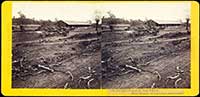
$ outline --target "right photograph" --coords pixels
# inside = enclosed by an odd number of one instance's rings
[[[121,4],[117,3],[115,4],[103,4],[101,5],[106,15],[102,17],[101,30],[101,53],[102,62],[101,60],[102,68],[102,88],[107,89],[113,89],[136,88],[190,88],[190,31],[190,3],[147,3]]]

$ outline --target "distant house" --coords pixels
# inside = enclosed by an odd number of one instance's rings
[[[152,20],[149,20],[145,22],[146,25],[155,26],[159,26],[159,25],[156,21]]]
[[[106,29],[110,29],[111,26],[112,28],[112,29],[116,31],[119,30],[119,31],[122,30],[128,30],[129,29],[131,25],[129,24],[109,24],[111,25],[102,24],[101,27],[101,29],[106,30]]]
[[[123,19],[117,18],[102,18],[101,28],[105,30],[106,29],[110,29],[111,26],[113,30],[125,30],[129,29],[131,25],[130,26],[129,22]]]
[[[181,26],[183,23],[180,21],[176,21],[162,20],[148,20],[146,23],[153,25],[159,26],[160,27],[164,27],[177,26]]]
[[[26,31],[34,31],[38,30],[41,26],[42,25],[34,24],[28,24],[24,25],[12,25],[13,32],[14,31],[23,31],[21,30]]]
[[[109,24],[129,24],[129,21],[121,18],[107,18],[103,17],[101,21],[103,22],[100,24],[106,24],[104,25]]]
[[[72,27],[87,27],[91,26],[91,22],[87,21],[86,22],[80,21],[65,21],[61,20],[56,23],[58,27],[59,26]]]
[[[129,29],[131,25],[129,24],[113,24],[110,26],[113,26],[113,30],[128,30]]]
[[[163,21],[165,20],[159,21],[158,20],[156,21],[158,24],[158,26],[166,26],[164,27],[173,26],[181,26],[182,22],[180,21]]]
[[[30,24],[26,25],[22,25],[25,31],[33,31],[38,30],[41,26],[42,25],[34,24]]]

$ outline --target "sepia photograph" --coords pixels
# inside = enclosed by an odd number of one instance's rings
[[[145,88],[170,88],[191,89],[191,70],[190,66],[191,44],[191,32],[190,28],[191,20],[191,3],[189,2],[158,3],[146,2],[108,2],[82,2],[65,2],[61,3],[43,2],[13,2],[12,7],[12,88],[29,88],[74,89],[122,89]]]

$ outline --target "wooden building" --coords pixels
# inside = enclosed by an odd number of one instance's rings
[[[57,22],[56,25],[60,27],[63,27],[61,26],[66,27],[87,27],[91,26],[91,22],[87,21],[86,22],[80,21],[65,21],[61,20]]]

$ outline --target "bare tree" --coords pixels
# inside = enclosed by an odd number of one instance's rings
[[[186,29],[189,33],[189,23],[190,19],[188,18],[186,18]]]
[[[190,28],[189,30],[190,25],[189,20],[190,22],[190,10],[189,9],[185,9],[186,16],[185,20],[186,18],[186,21],[185,26],[188,34],[190,34]]]
[[[110,11],[108,11],[107,14],[108,14],[110,19],[109,23],[109,27],[112,33],[113,29],[113,26],[111,25],[116,23],[116,16]]]
[[[24,32],[24,28],[23,25],[25,22],[26,16],[20,11],[18,12],[19,16],[19,20],[20,24],[19,22],[20,28],[20,29],[23,33]]]
[[[26,17],[20,10],[18,13],[20,17],[21,18],[25,19]]]
[[[116,16],[110,11],[107,12],[110,18],[116,18]]]
[[[100,10],[95,10],[94,14],[95,16],[96,28],[97,34],[98,32],[98,28],[100,20],[101,20],[102,14]]]

